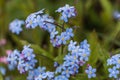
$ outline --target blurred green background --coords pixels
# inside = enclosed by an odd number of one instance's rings
[[[90,80],[114,80],[108,78],[108,68],[106,64],[106,60],[111,56],[120,52],[120,21],[113,18],[113,14],[115,10],[119,11],[120,7],[120,0],[0,0],[0,39],[4,39],[3,38],[7,40],[7,44],[5,46],[1,46],[0,49],[0,54],[1,56],[5,55],[5,50],[10,49],[17,49],[21,50],[23,45],[28,44],[30,43],[32,48],[35,50],[36,55],[38,55],[37,58],[39,61],[38,65],[42,66],[46,66],[48,70],[54,71],[53,64],[54,61],[61,63],[63,62],[63,58],[66,53],[67,55],[67,48],[68,47],[64,46],[64,52],[65,54],[60,55],[61,51],[61,49],[57,48],[53,48],[49,40],[49,34],[45,31],[39,28],[33,29],[35,30],[29,29],[30,30],[24,29],[24,30],[19,36],[12,34],[9,30],[9,23],[13,20],[17,18],[23,20],[27,19],[26,18],[29,14],[44,8],[46,9],[46,13],[49,13],[55,20],[59,21],[58,13],[55,13],[55,10],[64,5],[67,4],[74,6],[75,6],[77,12],[77,16],[76,17],[69,20],[69,21],[70,22],[65,25],[71,27],[77,26],[74,29],[74,33],[75,35],[74,40],[80,42],[85,39],[87,39],[90,45],[91,51],[91,55],[89,60],[88,63],[97,68],[97,77]],[[16,69],[15,71],[9,72],[11,71],[7,71],[7,76],[11,76],[11,80],[26,80],[26,75],[20,75]],[[80,73],[76,76],[71,78],[71,80],[88,80],[87,77],[84,72],[85,67],[82,67]],[[0,65],[5,67],[7,66],[1,63]],[[2,78],[6,77],[2,75],[0,80],[2,80]]]

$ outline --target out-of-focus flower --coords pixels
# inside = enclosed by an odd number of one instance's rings
[[[0,46],[4,46],[7,42],[6,39],[0,39]]]
[[[118,73],[119,75],[119,69],[118,71],[116,67],[112,67],[114,68],[109,68],[108,71],[110,72],[109,77],[112,77],[117,78]]]
[[[6,50],[6,54],[8,55],[12,53],[12,50]]]
[[[6,69],[4,67],[0,67],[0,71],[2,75],[5,75],[6,73]]]
[[[0,63],[8,64],[7,63],[7,57],[5,56],[1,57],[0,58]]]
[[[76,11],[74,7],[75,6],[70,6],[67,4],[63,7],[61,7],[57,10],[55,11],[61,13],[61,15],[60,19],[66,21],[64,22],[68,22],[68,19],[72,17],[76,16]]]
[[[120,12],[116,11],[113,13],[113,17],[118,20],[119,19],[120,21]]]
[[[16,19],[12,21],[9,26],[9,30],[13,33],[18,34],[22,31],[22,25],[25,23],[23,22],[25,21]]]

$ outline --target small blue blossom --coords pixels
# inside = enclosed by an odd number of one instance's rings
[[[26,28],[34,28],[38,26],[38,23],[36,22],[37,20],[36,19],[36,15],[34,14],[30,14],[27,18],[25,22],[26,22]]]
[[[29,44],[28,46],[24,46],[24,50],[23,48],[22,52],[19,57],[18,66],[17,66],[19,71],[21,72],[19,73],[23,73],[30,70],[34,68],[35,64],[37,61],[35,58],[35,56],[33,52],[33,50],[34,49],[30,48]]]
[[[57,67],[55,73],[58,74],[56,73],[61,73],[62,72],[63,66],[61,65]]]
[[[64,67],[62,72],[62,76],[63,75],[68,78],[69,78],[72,73],[73,73],[71,68],[69,67]]]
[[[58,38],[59,42],[58,40],[58,44],[66,44],[67,38],[66,39],[67,36],[65,32],[62,32],[61,35],[56,37],[57,38]]]
[[[46,68],[44,67],[39,67],[36,69],[30,70],[28,74],[27,80],[33,80],[39,76],[39,74],[41,74],[45,73]],[[47,74],[46,75],[47,77]]]
[[[22,31],[22,26],[24,23],[24,21],[16,19],[12,21],[9,26],[9,30],[13,33],[18,34]]]
[[[6,73],[6,69],[4,67],[0,67],[0,73],[3,75],[7,74]]]
[[[116,10],[113,14],[113,17],[116,19],[120,19],[120,13],[117,11]]]
[[[51,19],[53,18],[46,14],[41,16],[39,14],[37,17],[38,25],[43,29],[49,31],[47,32],[51,32],[54,28],[55,30],[55,25],[51,23],[54,23],[54,19]]]
[[[69,46],[68,44],[68,51],[71,51],[75,49],[76,47],[74,46],[78,43],[77,42],[73,42],[71,39]]]
[[[66,30],[67,40],[71,39],[70,38],[74,36],[73,31],[73,29],[71,28],[67,28]]]
[[[47,80],[52,80],[50,79],[54,78],[54,72],[52,72],[48,71],[47,73],[46,71]]]
[[[90,66],[88,66],[87,70],[84,71],[88,74],[88,78],[96,77],[96,73],[95,75],[96,70],[97,69],[95,69]]]
[[[50,39],[54,39],[55,37],[58,33],[59,32],[55,30],[55,28],[51,31],[50,35]]]
[[[38,15],[44,14],[43,13],[44,9],[43,9],[39,11],[31,14],[27,17],[25,22],[26,24],[26,28],[34,28],[38,26],[37,14]]]
[[[62,75],[58,75],[60,76],[56,76],[54,80],[69,80],[66,76]]]
[[[61,18],[59,19],[66,21],[64,22],[68,22],[68,19],[72,17],[76,16],[76,11],[74,7],[73,6],[69,6],[67,3],[64,7],[61,7],[57,10],[55,11],[61,13]]]
[[[9,64],[8,63],[8,68],[10,71],[15,69],[16,66]]]
[[[114,68],[109,68],[108,71],[110,72],[109,77],[111,78],[112,77],[117,78],[118,73],[119,75],[119,70],[116,69],[116,67],[112,67]]]
[[[46,73],[40,73],[42,74],[38,74],[40,75],[36,77],[35,80],[42,80],[46,78],[46,76],[47,78]]]
[[[54,62],[54,67],[58,68],[57,67],[59,66],[58,62]]]
[[[8,64],[12,66],[16,66],[18,62],[17,62],[19,58],[20,52],[18,50],[14,50],[11,54],[9,54],[7,58]]]

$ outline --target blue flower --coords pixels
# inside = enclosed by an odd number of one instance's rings
[[[72,65],[71,69],[72,71],[72,75],[74,75],[78,73],[79,71],[78,72],[79,66],[77,64],[73,64],[75,65]]]
[[[71,40],[68,46],[68,51],[71,51],[75,49],[76,47],[74,46],[78,43],[76,42],[74,42]]]
[[[54,80],[69,80],[66,76],[62,75],[58,75],[60,76],[56,76]]]
[[[84,71],[88,74],[88,78],[96,77],[96,73],[95,75],[96,70],[97,69],[95,69],[90,66],[88,66],[87,70]]]
[[[120,19],[120,13],[118,11],[114,11],[113,16],[115,19]]]
[[[24,23],[24,21],[16,19],[12,21],[9,26],[9,30],[13,33],[19,34],[22,30],[22,26]]]
[[[8,55],[7,60],[9,64],[9,65],[14,66],[16,66],[17,65],[20,53],[18,50],[14,50],[11,54]]]
[[[6,73],[6,69],[4,67],[0,67],[0,71],[2,75],[5,75]]]
[[[72,17],[76,16],[76,11],[74,7],[73,6],[69,6],[67,3],[64,7],[60,7],[57,11],[56,9],[56,12],[60,12],[61,14],[61,18],[59,19],[66,21],[64,22],[68,22],[68,19]]]
[[[74,36],[73,31],[73,29],[71,28],[67,28],[66,30],[67,40],[71,39],[70,38]]]
[[[58,68],[57,67],[59,66],[58,62],[54,62],[54,67]]]
[[[58,68],[57,66],[55,73],[58,74],[56,73],[61,73],[63,68],[63,66],[61,64]]]
[[[65,32],[62,32],[61,35],[56,37],[57,39],[58,37],[58,44],[66,44],[66,40],[67,40],[66,36],[67,36]]]
[[[43,9],[39,11],[31,14],[27,17],[25,23],[26,21],[26,28],[34,28],[38,26],[38,22],[39,22],[37,19],[37,15],[39,15],[43,14],[44,9]]]
[[[37,20],[36,19],[36,15],[34,14],[30,14],[27,18],[25,22],[26,22],[26,28],[34,28],[38,26]]]
[[[117,54],[113,56],[107,60],[107,65],[112,65],[117,68],[119,69],[120,67],[120,54]]]
[[[55,30],[55,25],[52,23],[54,23],[54,19],[52,19],[49,15],[45,14],[46,15],[41,15],[43,16],[39,15],[37,17],[38,25],[43,29],[49,31],[47,32],[51,32],[54,28]]]
[[[30,70],[34,68],[35,64],[37,61],[35,58],[35,56],[33,52],[33,48],[32,50],[29,45],[28,46],[24,46],[24,50],[23,48],[22,52],[19,57],[18,66],[17,66],[19,71],[21,72],[19,73],[23,73]]]
[[[109,77],[112,77],[117,78],[118,73],[119,75],[119,70],[116,69],[116,67],[112,67],[114,68],[109,68],[108,71],[110,72]]]
[[[24,50],[23,48],[22,53],[27,60],[30,60],[35,57],[35,54],[33,54],[33,49],[29,48],[29,46],[24,46]]]
[[[40,75],[36,77],[35,80],[42,80],[46,78],[47,77],[46,73],[40,73],[42,74],[38,74]]]
[[[9,64],[8,63],[8,68],[10,71],[15,69],[16,66]]]
[[[41,74],[45,73],[46,68],[44,67],[39,67],[36,69],[30,70],[28,74],[27,80],[34,80],[37,76],[38,78],[39,74]]]
[[[90,53],[83,49],[83,52],[79,54],[80,56],[80,60],[83,61],[88,61],[88,59],[90,55]]]
[[[54,78],[54,72],[53,72],[47,71],[49,72],[46,72],[47,79],[50,80],[53,78]]]
[[[63,75],[68,78],[69,78],[72,73],[73,73],[70,67],[64,67],[62,72],[62,76]]]
[[[55,28],[51,31],[50,35],[50,39],[54,39],[55,37],[58,33],[59,32],[55,30]]]

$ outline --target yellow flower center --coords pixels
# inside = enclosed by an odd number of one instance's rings
[[[33,23],[31,19],[29,23],[32,24]]]
[[[120,58],[118,61],[119,65],[120,63]]]

